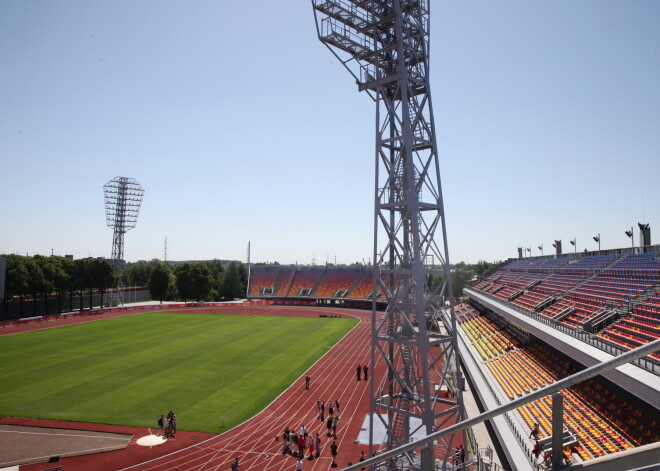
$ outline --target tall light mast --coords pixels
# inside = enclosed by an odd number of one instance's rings
[[[110,302],[114,306],[123,304],[123,282],[122,273],[124,261],[124,234],[136,226],[144,191],[136,179],[117,176],[104,185],[104,194],[106,218],[106,224],[113,229],[113,240],[111,258],[111,262],[119,277],[117,289],[113,290]]]
[[[312,0],[319,38],[354,77],[360,91],[366,91],[376,103],[376,156],[372,331],[372,364],[381,359],[387,366],[387,375],[382,379],[371,376],[371,406],[370,455],[382,444],[374,442],[374,421],[386,430],[385,448],[391,449],[464,418],[459,370],[456,326],[438,157],[429,82],[429,0]],[[436,469],[436,463],[443,469],[447,468],[455,441],[455,436],[447,436],[437,442],[403,455],[378,469]],[[377,299],[387,302],[385,312],[376,311]]]

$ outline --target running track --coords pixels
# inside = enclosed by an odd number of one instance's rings
[[[296,461],[293,457],[282,455],[281,435],[286,426],[297,431],[303,424],[313,436],[317,431],[322,439],[321,457],[312,461],[304,460],[304,471],[330,470],[331,460],[325,425],[317,417],[317,398],[325,401],[338,400],[340,404],[339,421],[336,440],[339,447],[337,462],[340,470],[350,462],[357,463],[361,450],[368,452],[367,446],[355,444],[369,406],[369,382],[356,381],[356,364],[368,364],[370,348],[370,311],[324,308],[270,306],[262,309],[245,308],[245,314],[317,315],[321,313],[332,315],[351,316],[360,320],[359,324],[353,329],[310,369],[311,388],[306,392],[302,377],[287,389],[265,409],[253,418],[229,431],[193,446],[148,462],[123,469],[136,471],[161,470],[227,470],[235,456],[239,458],[241,471],[269,471],[292,470]]]

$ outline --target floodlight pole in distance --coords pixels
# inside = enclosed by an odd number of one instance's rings
[[[392,449],[438,430],[440,424],[463,420],[462,385],[459,376],[456,325],[436,139],[429,83],[429,0],[312,0],[319,40],[324,43],[356,80],[359,91],[365,91],[376,103],[376,167],[375,188],[371,363],[386,364],[387,372],[384,378],[371,377],[370,394],[370,456],[381,443],[374,443],[374,422],[385,431],[385,449]],[[447,435],[436,442],[406,453],[376,469],[435,469],[436,459],[445,470],[457,444],[456,435]],[[440,320],[443,309],[449,310],[449,323]],[[385,302],[386,312],[377,311],[377,301]]]
[[[117,176],[104,185],[104,194],[106,218],[106,224],[113,229],[113,240],[111,262],[119,277],[118,287],[112,292],[110,303],[114,306],[123,304],[123,279],[122,275],[124,260],[124,234],[129,230],[135,227],[139,213],[144,192],[138,181],[132,178]]]

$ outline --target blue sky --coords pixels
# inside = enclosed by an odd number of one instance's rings
[[[137,226],[125,235],[126,260],[163,258],[165,237],[169,260],[221,258],[245,260],[248,240],[252,246],[252,261],[291,263],[347,263],[369,259],[373,249],[374,104],[316,37],[311,2],[259,0],[244,2],[192,1],[43,1],[1,0],[0,13],[0,253],[111,256],[112,232],[105,224],[102,186],[117,175],[136,178],[146,190]],[[433,0],[431,15],[431,92],[435,114],[451,261],[503,260],[516,255],[516,246],[532,247],[532,255],[551,253],[553,239],[563,239],[564,251],[572,250],[568,241],[576,237],[578,250],[598,248],[592,237],[600,232],[604,249],[631,246],[624,232],[634,225],[638,245],[637,222],[649,222],[654,236],[660,227],[660,2],[654,1],[478,1],[450,2]]]

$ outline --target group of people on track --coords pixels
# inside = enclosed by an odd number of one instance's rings
[[[288,455],[296,458],[295,471],[303,471],[304,459],[311,461],[321,456],[321,448],[322,440],[317,432],[313,434],[309,432],[306,426],[302,425],[297,431],[294,427],[286,427],[281,434],[282,446],[282,455]],[[316,402],[317,412],[317,419],[321,421],[321,432],[324,424],[326,429],[326,438],[332,440],[328,448],[332,457],[331,468],[337,468],[336,459],[340,447],[336,443],[340,405],[338,400],[323,401],[319,398]],[[368,380],[368,365],[358,365],[356,369],[357,381]],[[311,378],[307,373],[304,377],[304,390],[310,390]],[[239,471],[239,460],[236,456],[231,466],[232,471]],[[366,457],[362,451],[359,461],[364,461]],[[280,438],[280,434],[274,438],[277,442]]]
[[[321,440],[317,432],[314,437],[309,433],[303,424],[298,431],[292,430],[288,427],[285,428],[282,434],[282,454],[284,455],[288,454],[301,460],[305,458],[305,453],[308,452],[307,460],[312,460],[320,457],[320,450]]]
[[[165,418],[163,414],[161,414],[158,420],[158,425],[161,431],[161,436],[164,438],[174,438],[176,434],[177,426],[177,419],[175,415],[171,409]]]

